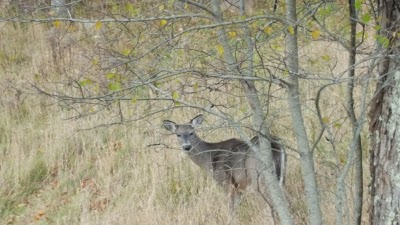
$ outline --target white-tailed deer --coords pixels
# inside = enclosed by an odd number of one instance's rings
[[[264,194],[265,186],[265,180],[261,175],[261,171],[267,167],[255,157],[255,153],[250,146],[243,141],[236,139],[229,139],[221,142],[211,143],[204,141],[197,136],[194,129],[200,125],[203,121],[203,115],[198,115],[187,124],[177,124],[168,120],[163,120],[163,126],[168,130],[176,134],[179,142],[185,152],[190,158],[195,163],[213,177],[219,185],[223,186],[231,198],[230,209],[233,210],[237,202],[240,198],[242,192],[250,188],[266,197]],[[285,164],[286,160],[283,146],[279,143],[276,137],[271,140],[271,148],[273,151],[273,157],[275,169],[279,182],[282,187],[284,176]],[[256,136],[251,140],[251,144],[258,145],[258,137]]]

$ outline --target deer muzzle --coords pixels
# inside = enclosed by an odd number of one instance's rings
[[[187,151],[189,151],[191,148],[191,144],[189,143],[184,143],[182,146],[183,149]]]

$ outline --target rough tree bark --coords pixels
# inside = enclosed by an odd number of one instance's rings
[[[372,209],[370,212],[370,218],[371,224],[400,224],[400,129],[400,47],[400,42],[399,38],[400,26],[400,2],[397,0],[378,0],[380,30],[378,38],[378,43],[382,46],[379,52],[381,59],[378,66],[379,78],[375,95],[371,107],[370,112],[371,154],[370,168],[372,179],[371,185]]]

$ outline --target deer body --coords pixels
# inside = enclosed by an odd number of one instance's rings
[[[255,156],[254,152],[249,145],[245,142],[235,138],[215,143],[211,143],[201,140],[193,130],[203,122],[202,114],[200,115],[191,120],[189,124],[176,124],[171,121],[165,120],[163,124],[166,129],[171,131],[176,134],[183,149],[192,161],[209,174],[220,185],[224,187],[226,192],[230,195],[231,200],[230,205],[231,209],[235,206],[243,191],[251,188],[257,193],[266,189],[259,185],[265,185],[265,180],[261,175],[261,171],[266,168]],[[283,171],[285,160],[285,155],[283,147],[275,140],[271,140],[271,147],[273,150],[274,165],[279,180],[282,186],[283,178]],[[252,145],[258,145],[258,136],[251,140]]]

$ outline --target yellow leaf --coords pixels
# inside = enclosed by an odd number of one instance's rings
[[[189,8],[188,7],[187,1],[186,3],[185,1],[184,8],[185,9]]]
[[[137,98],[135,95],[131,100],[132,105],[133,104],[136,104],[137,102]]]
[[[111,72],[107,74],[106,75],[107,79],[112,79],[116,77],[116,74]]]
[[[329,118],[327,117],[323,117],[322,120],[322,122],[326,124],[329,123]]]
[[[97,65],[99,63],[99,59],[97,57],[92,59],[92,63],[93,65]]]
[[[268,34],[266,35],[271,35],[273,30],[272,27],[268,26],[263,29],[264,33]]]
[[[282,75],[285,77],[289,76],[289,71],[288,70],[284,70]]]
[[[96,21],[95,28],[96,30],[100,30],[102,26],[102,22],[98,21],[97,23]]]
[[[121,55],[128,56],[129,56],[131,52],[131,50],[129,49],[123,49],[121,53],[123,54]]]
[[[39,74],[35,73],[34,75],[34,79],[37,81],[40,80],[41,76]]]
[[[175,100],[179,98],[179,93],[177,91],[173,91],[175,92],[172,92],[172,98]]]
[[[319,30],[315,30],[311,32],[312,37],[314,40],[319,38],[320,36],[320,31]]]
[[[160,5],[159,7],[159,11],[163,11],[165,8],[165,6],[164,5]]]
[[[159,27],[164,27],[168,22],[169,21],[162,19],[164,20],[160,20],[159,25]]]
[[[337,128],[339,128],[343,125],[340,123],[334,123],[334,127]]]
[[[53,21],[55,22],[53,23],[56,28],[59,28],[61,24],[62,23],[58,20],[55,20],[57,21]]]
[[[233,37],[237,36],[237,32],[235,31],[229,31],[228,34],[229,36]]]
[[[178,100],[179,98],[179,93],[177,91],[173,91],[175,92],[172,92],[172,99],[174,100]],[[181,105],[181,103],[176,101],[174,101],[174,104],[177,106]]]
[[[195,83],[193,86],[194,93],[195,92],[199,91],[198,90],[198,83]]]
[[[324,55],[323,54],[322,59],[326,61],[330,60],[331,57],[328,55]]]
[[[217,48],[216,46],[219,55],[222,56],[224,53],[224,47],[221,45],[217,45]]]
[[[295,34],[294,30],[295,29],[291,26],[288,27],[288,32],[292,35],[294,35]]]

